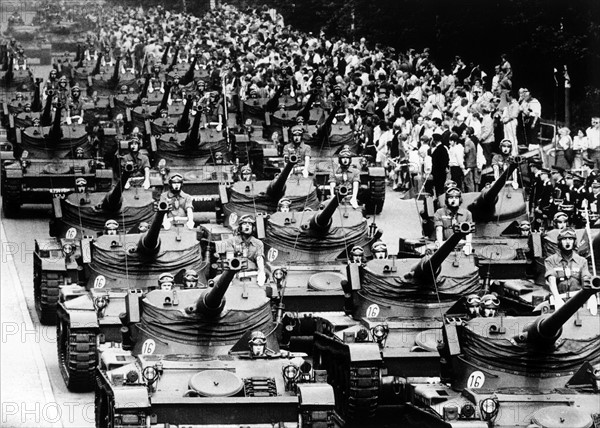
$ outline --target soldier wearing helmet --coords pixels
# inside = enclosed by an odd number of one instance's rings
[[[185,271],[185,273],[183,278],[184,286],[183,288],[187,289],[194,288],[198,288],[199,284],[199,279],[198,274],[195,270],[191,269]]]
[[[476,294],[471,294],[466,297],[465,302],[465,306],[469,317],[472,318],[479,317],[480,313],[481,298]]]
[[[371,247],[371,252],[373,256],[374,259],[387,259],[388,255],[388,252],[386,244],[382,241],[378,239]]]
[[[492,317],[496,316],[497,312],[500,302],[497,296],[493,294],[487,294],[481,297],[480,308],[480,315],[484,317]]]
[[[254,236],[256,228],[256,220],[251,214],[241,215],[237,222],[238,226],[236,235],[226,241],[227,252],[236,257],[245,257],[248,261],[248,270],[257,270],[257,281],[260,286],[264,285],[266,278],[264,263],[264,246],[263,242]]]
[[[500,153],[493,156],[492,161],[492,168],[494,172],[494,179],[497,180],[502,173],[508,168],[511,162],[512,156],[512,144],[510,140],[505,139],[500,142]],[[518,188],[516,170],[513,174],[513,179],[512,184],[515,189]]]
[[[252,357],[261,357],[266,355],[267,351],[267,346],[266,348],[267,340],[265,334],[260,331],[255,331],[250,334],[249,343],[248,341],[250,353]]]
[[[553,200],[554,198],[554,188],[550,176],[550,171],[544,167],[539,170],[539,176],[540,182],[539,187],[539,191],[536,191],[534,206],[534,214],[538,228],[543,225],[545,228],[551,216],[554,208]]]
[[[161,290],[167,291],[171,291],[173,288],[174,282],[174,278],[172,274],[170,273],[164,273],[159,276],[158,281],[158,285]]]
[[[560,294],[577,291],[582,288],[584,284],[589,283],[591,278],[586,259],[578,255],[575,250],[577,239],[575,229],[568,227],[561,230],[557,237],[558,245],[558,252],[546,258],[545,263],[545,270],[546,282],[554,299],[556,308],[561,307],[564,301]]]
[[[139,223],[138,228],[139,233],[144,233],[148,231],[150,226],[148,222],[144,221],[143,221]]]
[[[554,215],[553,219],[553,223],[554,229],[560,230],[564,229],[569,226],[568,225],[568,216],[565,212],[559,211]]]
[[[119,226],[117,221],[113,219],[110,219],[105,222],[104,234],[107,235],[117,235]]]
[[[252,181],[253,175],[252,169],[249,165],[245,165],[243,166],[242,166],[239,172],[239,177],[241,181],[245,181],[247,182]]]
[[[75,180],[75,186],[77,193],[84,194],[87,192],[87,181],[82,177],[80,177]]]
[[[470,223],[473,222],[471,212],[461,207],[462,201],[462,192],[456,187],[450,187],[445,194],[445,207],[438,209],[434,215],[434,223],[436,231],[436,245],[441,246],[454,232],[454,226],[466,222]],[[467,234],[465,245],[463,249],[466,255],[471,254],[471,235]]]
[[[70,97],[68,103],[68,114],[66,118],[66,123],[71,125],[72,121],[77,121],[80,125],[83,121],[84,114],[83,109],[83,101],[81,98],[81,91],[78,85],[72,87],[70,93]]]
[[[122,158],[122,166],[131,163],[133,166],[132,178],[144,177],[143,185],[144,189],[148,189],[150,186],[150,164],[148,156],[140,152],[141,144],[138,137],[134,135],[128,142],[129,153],[125,154]],[[125,189],[128,189],[131,185],[131,178],[125,185]]]
[[[284,156],[288,156],[294,153],[298,158],[298,162],[294,170],[296,172],[301,172],[306,179],[309,173],[308,171],[311,154],[311,148],[303,142],[303,135],[304,131],[302,127],[298,125],[291,127],[291,135],[292,142],[284,146],[283,152]]]
[[[290,199],[286,197],[283,197],[279,200],[278,205],[278,212],[289,212],[290,210],[291,205],[291,201]]]
[[[191,196],[182,190],[183,184],[183,178],[181,174],[175,172],[169,179],[169,190],[163,193],[163,197],[170,203],[170,211],[165,218],[163,222],[163,226],[165,229],[169,229],[174,218],[187,218],[186,226],[190,229],[194,229],[193,210],[193,205]]]
[[[354,208],[358,208],[358,203],[357,199],[360,180],[360,174],[357,169],[352,167],[351,163],[352,157],[352,152],[347,148],[343,148],[338,155],[339,166],[329,180],[331,195],[335,195],[335,189],[339,186],[344,186],[351,191],[350,203]]]
[[[365,262],[364,253],[364,249],[359,245],[355,245],[351,248],[349,256],[350,254],[349,262],[352,263],[364,264]]]

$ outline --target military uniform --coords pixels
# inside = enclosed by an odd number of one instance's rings
[[[145,175],[144,171],[146,167],[150,169],[150,164],[148,156],[147,156],[139,152],[135,158],[129,153],[123,156],[122,159],[125,164],[131,162],[134,166],[134,168],[131,177],[144,177]]]
[[[248,259],[248,270],[257,270],[257,259],[260,257],[264,258],[264,244],[258,239],[253,236],[251,236],[245,240],[239,235],[237,235],[226,241],[227,248],[227,252],[233,252],[235,256],[246,256]]]
[[[354,168],[350,167],[347,169],[343,169],[342,167],[338,167],[335,173],[330,178],[329,183],[336,183],[336,187],[339,186],[346,186],[350,192],[353,187],[353,183],[356,182],[360,183],[360,175],[359,171]]]
[[[510,164],[510,156],[505,156],[501,154],[494,154],[493,158],[492,159],[492,168],[494,165],[498,166],[499,170],[499,174],[501,174],[507,169]]]
[[[459,208],[455,212],[446,207],[444,207],[437,210],[434,215],[434,223],[435,227],[441,226],[443,229],[443,239],[446,240],[454,234],[454,225],[457,225],[463,222],[467,222],[471,223],[473,221],[471,212],[463,208]]]
[[[536,210],[535,215],[538,224],[546,226],[547,219],[552,217],[555,214],[553,200],[554,202],[554,188],[551,181],[547,181],[541,184],[539,194],[536,195],[537,199],[535,205]]]
[[[566,257],[559,252],[546,258],[545,262],[546,278],[552,276],[556,277],[558,292],[562,294],[569,291],[576,291],[582,288],[583,284],[590,281],[591,277],[586,259],[573,252],[571,257]]]
[[[298,161],[297,166],[304,166],[305,158],[307,156],[311,157],[311,147],[303,143],[302,143],[297,146],[292,143],[289,143],[284,146],[283,155],[288,156],[295,153],[298,157]]]
[[[166,194],[166,198],[171,205],[170,216],[175,217],[187,217],[187,212],[188,208],[193,208],[192,199],[190,195],[182,191],[180,191],[178,195],[174,194],[170,189]]]

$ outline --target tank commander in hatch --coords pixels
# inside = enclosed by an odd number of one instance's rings
[[[464,222],[472,223],[472,215],[469,211],[461,207],[462,201],[462,192],[456,187],[450,187],[445,194],[445,207],[438,209],[434,215],[434,221],[436,233],[436,244],[439,248],[454,232],[454,226]],[[468,255],[472,253],[471,240],[471,234],[468,234],[465,239],[465,244],[463,248],[464,253]]]
[[[169,179],[169,190],[163,193],[162,198],[166,200],[170,205],[168,214],[164,217],[163,226],[167,231],[171,227],[173,220],[185,218],[186,220],[186,226],[190,229],[194,229],[193,210],[193,204],[191,196],[182,190],[183,184],[183,178],[181,174],[175,172]]]
[[[231,238],[226,243],[228,253],[232,253],[234,257],[246,257],[248,260],[248,270],[257,270],[257,282],[259,286],[264,286],[266,279],[264,260],[264,246],[263,242],[254,236],[256,225],[256,220],[252,215],[246,214],[239,218],[238,223],[237,234]]]

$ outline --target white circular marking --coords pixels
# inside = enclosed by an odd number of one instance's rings
[[[66,233],[66,238],[68,239],[72,239],[76,238],[77,234],[77,230],[73,227],[72,227],[68,229]]]
[[[378,305],[376,304],[372,304],[367,308],[366,313],[366,317],[369,318],[374,318],[378,316],[379,315],[380,309]]]
[[[270,248],[267,254],[267,259],[269,262],[273,262],[278,256],[278,250],[274,248]]]
[[[102,288],[105,286],[106,282],[106,278],[102,275],[99,275],[95,278],[94,283],[94,288]]]
[[[142,348],[142,354],[153,354],[157,345],[153,339],[148,339],[143,343]]]
[[[472,389],[476,389],[480,388],[484,385],[485,381],[485,376],[483,372],[479,371],[475,371],[470,374],[468,379],[467,382],[467,387]]]

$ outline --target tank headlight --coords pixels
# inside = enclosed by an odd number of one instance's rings
[[[479,405],[482,419],[485,421],[489,421],[495,417],[498,411],[498,401],[494,398],[487,398],[482,400]]]
[[[461,411],[460,413],[462,417],[467,418],[472,418],[475,414],[475,408],[471,403],[467,403],[462,406]]]
[[[378,343],[379,343],[383,342],[386,338],[389,332],[389,329],[387,325],[383,324],[379,324],[372,328],[371,332],[374,340]]]
[[[369,335],[368,331],[366,329],[362,328],[356,332],[356,341],[359,342],[363,342],[367,340]]]
[[[453,420],[457,420],[459,415],[459,410],[458,406],[454,405],[447,405],[443,407],[443,416],[444,420],[449,420],[449,421]]]
[[[291,382],[295,381],[298,377],[300,372],[299,368],[295,365],[291,364],[286,366],[282,369],[282,374],[286,382]]]
[[[62,245],[62,251],[65,256],[71,256],[75,251],[75,249],[73,245],[68,243],[66,243]]]
[[[145,381],[150,385],[154,383],[158,378],[159,374],[157,369],[153,366],[146,366],[142,372],[142,376]]]

